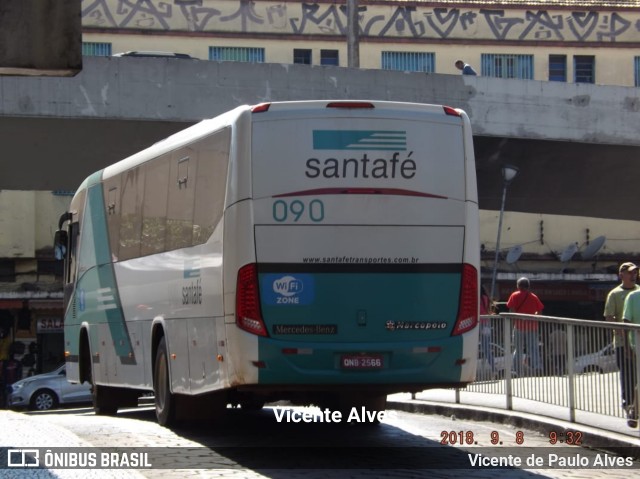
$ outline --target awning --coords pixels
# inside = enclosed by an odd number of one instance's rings
[[[0,309],[22,309],[24,303],[23,300],[1,299],[0,300]]]

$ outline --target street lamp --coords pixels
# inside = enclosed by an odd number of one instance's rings
[[[501,207],[500,211],[498,228],[496,244],[495,255],[492,277],[490,297],[493,301],[494,298],[496,277],[499,259],[499,255],[502,225],[506,196],[507,188],[512,180],[518,175],[519,169],[518,167],[510,165],[502,165],[503,189]]]
[[[359,57],[359,31],[358,0],[347,0],[347,40],[348,68],[360,68]]]

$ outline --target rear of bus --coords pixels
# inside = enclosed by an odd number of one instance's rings
[[[477,343],[479,239],[475,167],[469,120],[463,112],[442,106],[386,102],[343,102],[314,101],[264,104],[254,108],[251,117],[251,206],[255,260],[240,267],[237,284],[236,323],[256,349],[242,378],[275,391],[374,391],[380,394],[466,384],[474,379]]]

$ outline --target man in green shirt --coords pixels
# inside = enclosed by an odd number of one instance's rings
[[[633,393],[634,383],[633,378],[634,370],[627,338],[623,330],[614,330],[614,343],[617,364],[620,372],[620,381],[622,405],[627,414],[629,427],[637,427],[637,413],[634,406]],[[638,268],[634,263],[626,262],[619,267],[619,276],[622,282],[608,294],[605,304],[604,315],[606,321],[624,322],[624,312],[625,300],[629,294],[640,289],[636,283],[638,276]]]
[[[628,368],[631,372],[631,381],[632,407],[628,407],[628,425],[634,428],[638,426],[637,415],[638,414],[636,400],[637,402],[637,391],[635,367],[636,363],[635,359],[636,353],[636,335],[634,331],[630,331],[628,335],[625,335],[625,340],[628,340],[627,357],[627,364]],[[640,324],[640,290],[637,291],[633,291],[627,295],[624,303],[623,316],[623,321]]]

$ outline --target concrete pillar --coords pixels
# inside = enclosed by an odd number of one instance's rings
[[[81,0],[1,0],[0,5],[0,75],[68,76],[76,75],[82,69],[81,40]]]

